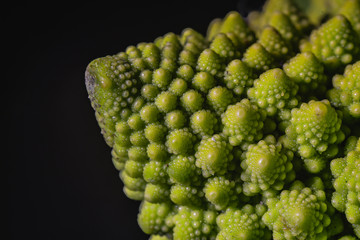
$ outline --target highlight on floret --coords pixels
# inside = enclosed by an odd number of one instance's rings
[[[248,90],[247,94],[250,99],[257,104],[258,108],[264,109],[269,117],[274,117],[278,119],[279,125],[287,125],[290,117],[290,113],[292,109],[298,106],[300,99],[297,94],[299,87],[295,82],[290,80],[283,70],[278,68],[274,68],[263,73],[254,82],[254,86]]]
[[[223,133],[229,137],[229,141],[231,145],[235,146],[239,145],[244,142],[252,143],[262,138],[263,134],[262,130],[264,125],[263,121],[264,122],[266,115],[265,111],[261,110],[257,106],[253,104],[247,99],[243,99],[234,105],[229,105],[226,111],[222,116],[222,122],[224,126]]]
[[[295,173],[293,169],[292,161],[293,157],[293,152],[285,148],[280,144],[276,142],[276,139],[272,136],[268,137],[264,140],[262,140],[255,144],[251,144],[248,148],[248,150],[245,154],[244,159],[241,164],[243,171],[241,174],[241,178],[244,183],[243,186],[243,190],[244,194],[250,196],[270,190],[282,190],[285,183],[288,183],[293,181],[295,177]]]
[[[270,232],[262,221],[261,218],[267,208],[263,205],[259,204],[255,206],[248,204],[242,207],[241,209],[237,208],[228,208],[221,214],[217,218],[217,225],[219,226],[220,230],[215,240],[235,239],[233,240],[250,239],[271,239],[271,235]]]
[[[200,209],[198,208],[191,208],[180,206],[177,213],[173,218],[174,225],[173,234],[173,239],[187,239],[191,240],[202,239],[215,239],[217,232],[216,219],[217,215],[216,211]]]
[[[339,112],[331,106],[329,100],[316,101],[312,100],[308,103],[304,103],[298,108],[294,108],[291,112],[291,118],[289,127],[286,130],[286,135],[289,141],[294,141],[296,146],[297,151],[303,160],[307,170],[312,173],[317,173],[324,169],[326,166],[328,159],[332,158],[338,154],[339,150],[339,144],[344,141],[345,135],[341,129],[341,113]]]
[[[141,42],[131,46],[116,54],[95,59],[88,65],[85,75],[86,88],[105,142],[111,147],[112,162],[119,173],[125,195],[129,198],[141,202],[138,217],[138,225],[152,240],[213,239],[270,239],[281,240],[360,239],[360,32],[360,0],[317,0],[311,1],[289,0],[267,0],[261,11],[251,13],[245,18],[236,11],[232,11],[222,18],[216,18],[209,24],[206,34],[188,27],[178,34],[171,32],[157,38],[152,42]]]
[[[263,215],[262,219],[267,226],[273,231],[273,239],[327,239],[327,229],[331,222],[331,220],[327,212],[328,207],[326,201],[325,193],[320,190],[315,191],[306,187],[300,190],[283,190],[278,197],[268,199],[267,203],[268,211]]]
[[[311,98],[311,96],[317,95],[322,97],[325,93],[327,88],[327,77],[324,71],[324,67],[323,65],[312,52],[302,52],[304,53],[299,53],[283,65],[283,69],[286,74],[292,81],[297,83],[299,87],[299,94],[301,94],[302,99],[305,100]]]
[[[228,172],[228,167],[231,166],[230,163],[233,159],[233,155],[231,154],[232,146],[228,143],[226,139],[220,135],[215,135],[208,138],[202,139],[197,149],[197,152],[195,153],[196,163],[195,163],[198,168],[202,169],[202,173],[205,178],[218,174],[219,175],[223,175]]]

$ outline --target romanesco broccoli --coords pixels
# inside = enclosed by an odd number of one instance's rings
[[[355,147],[352,151],[348,152],[344,158],[338,158],[331,161],[331,170],[333,175],[335,179],[333,183],[335,190],[332,196],[332,205],[341,212],[345,212],[346,217],[349,222],[353,225],[355,233],[359,236],[360,232],[360,138],[359,138]]]
[[[360,238],[360,65],[359,0],[314,0],[308,6],[297,0],[268,0],[260,12],[252,12],[246,19],[233,10],[223,18],[216,18],[209,25],[206,36],[188,27],[179,34],[168,33],[150,42],[143,42],[128,47],[122,52],[93,60],[88,66],[85,74],[87,91],[104,139],[111,148],[112,161],[124,185],[123,190],[127,197],[141,202],[138,217],[138,225],[152,240],[225,239],[274,239],[278,240],[333,239],[349,240]],[[324,12],[316,12],[317,7]]]

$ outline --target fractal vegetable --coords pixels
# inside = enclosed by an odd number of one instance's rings
[[[304,3],[299,0],[268,0],[260,12],[252,12],[245,18],[235,11],[230,12],[223,18],[214,19],[210,24],[205,35],[189,27],[179,34],[168,33],[150,42],[137,43],[116,54],[96,59],[89,64],[85,73],[87,91],[104,139],[112,150],[112,160],[124,185],[123,190],[127,197],[140,202],[138,221],[140,227],[152,240],[231,239],[321,240],[330,239],[360,239],[360,0],[318,0]]]

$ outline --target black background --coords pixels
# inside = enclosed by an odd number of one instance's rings
[[[6,192],[1,195],[6,198],[5,214],[8,239],[147,239],[137,224],[138,202],[127,199],[122,190],[123,186],[111,161],[110,149],[103,140],[87,95],[84,82],[84,74],[87,64],[93,59],[123,51],[129,45],[133,45],[143,41],[148,42],[168,32],[179,34],[185,27],[190,27],[204,34],[208,24],[213,18],[224,17],[230,10],[238,10],[245,16],[250,9],[260,8],[262,1],[248,1],[194,2],[172,1],[162,4],[151,1],[145,3],[136,1],[114,5],[102,2],[89,3],[85,5],[67,4],[40,4],[32,3],[24,4],[16,3],[4,8],[2,35],[3,48],[2,81],[2,117],[7,121],[3,126],[5,134],[2,160],[5,176]]]

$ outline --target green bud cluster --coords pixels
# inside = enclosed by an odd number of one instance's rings
[[[175,225],[174,229],[174,233],[173,235],[174,239],[187,239],[191,240],[202,239],[215,239],[217,233],[216,228],[216,220],[217,214],[215,211],[184,207],[183,206],[179,208],[178,213],[174,217],[173,221]]]
[[[352,117],[356,118],[360,118],[360,61],[358,61],[352,65],[348,65],[345,70],[343,75],[335,75],[333,78],[333,84],[334,88],[329,90],[328,93],[329,98],[333,105],[340,108],[344,108],[344,111],[348,112]]]
[[[248,142],[252,143],[259,140],[264,136],[262,131],[264,124],[266,113],[253,104],[247,99],[244,99],[234,105],[230,105],[225,112],[222,117],[222,122],[224,126],[223,131],[225,135],[229,137],[229,141],[231,145],[235,146],[239,145],[243,142]]]
[[[298,54],[294,57],[289,60],[283,67],[284,71],[289,78],[298,84],[299,88],[299,94],[301,94],[302,98],[305,99],[315,95],[321,96],[326,93],[327,77],[324,71],[324,67],[322,63],[318,60],[312,52],[305,52]]]
[[[283,70],[278,68],[274,68],[260,75],[259,79],[255,80],[253,87],[248,90],[248,95],[251,100],[257,104],[260,108],[265,110],[268,116],[275,116],[280,119],[284,121],[290,119],[286,119],[286,116],[289,116],[292,109],[298,106],[300,99],[297,95],[298,90],[298,86],[295,82],[290,80]]]
[[[306,187],[300,190],[283,190],[278,197],[267,199],[267,205],[269,209],[263,216],[262,219],[267,226],[272,230],[274,239],[288,239],[286,240],[295,239],[327,239],[327,228],[330,224],[331,220],[327,212],[328,207],[326,201],[325,192],[320,190],[314,190]]]
[[[332,107],[328,100],[318,101],[311,100],[309,103],[302,103],[300,108],[294,108],[291,113],[291,118],[289,127],[286,130],[286,136],[289,140],[295,142],[298,153],[304,161],[306,169],[310,172],[317,173],[324,169],[327,164],[327,161],[337,155],[339,151],[339,147],[338,144],[345,140],[345,135],[341,129],[342,120],[341,119],[341,113]]]
[[[124,185],[123,190],[127,197],[141,202],[138,217],[139,226],[152,240],[219,239],[350,239],[360,236],[359,188],[360,86],[360,8],[359,0],[317,0],[311,1],[289,0],[267,0],[261,12],[250,12],[246,20],[237,11],[231,11],[223,18],[213,19],[204,35],[191,28],[184,29],[180,34],[168,33],[150,42],[143,42],[127,47],[123,52],[93,60],[88,66],[85,74],[87,91],[104,139],[111,148],[112,161]],[[326,18],[313,11],[318,7],[328,14]]]
[[[308,44],[303,44],[306,46],[300,46],[304,50],[309,50],[324,64],[326,69],[331,72],[337,69],[341,69],[355,60],[359,58],[360,50],[359,41],[359,37],[356,33],[348,19],[342,15],[337,15],[332,18],[311,33]]]
[[[216,240],[221,240],[232,239],[236,240],[249,239],[271,239],[270,231],[266,228],[265,224],[260,220],[267,208],[263,205],[256,205],[255,207],[251,205],[245,205],[240,209],[232,208],[228,208],[225,212],[218,216],[217,223],[220,229],[219,233],[217,236]]]
[[[292,182],[295,178],[295,173],[293,170],[292,160],[294,155],[292,151],[287,149],[283,148],[281,144],[277,144],[274,137],[268,138],[266,140],[262,140],[255,144],[250,145],[244,157],[245,159],[241,162],[241,166],[244,170],[241,174],[241,178],[244,183],[243,186],[243,191],[245,195],[251,196],[261,192],[267,191],[270,189],[281,190],[286,182]]]
[[[356,234],[359,236],[360,232],[360,139],[358,139],[355,148],[351,151],[343,158],[338,158],[331,161],[331,171],[335,179],[333,183],[335,190],[332,196],[331,202],[334,207],[338,210],[345,213],[347,219],[352,225]]]

